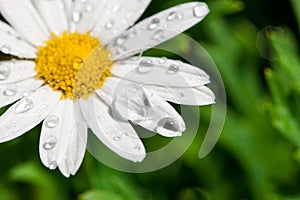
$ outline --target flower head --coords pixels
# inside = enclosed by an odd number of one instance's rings
[[[87,142],[88,128],[109,148],[122,157],[135,162],[141,162],[146,154],[145,148],[131,124],[136,124],[167,137],[180,136],[185,129],[185,124],[182,118],[167,101],[188,105],[205,105],[214,103],[214,95],[205,85],[209,83],[209,76],[199,68],[177,61],[163,58],[132,56],[155,46],[177,35],[202,20],[209,11],[205,3],[195,2],[182,4],[166,10],[146,19],[131,27],[149,5],[150,0],[107,1],[89,0],[84,1],[78,0],[36,0],[32,1],[0,0],[0,11],[9,24],[0,21],[0,49],[3,53],[13,55],[13,59],[0,62],[0,108],[14,103],[0,118],[0,142],[5,142],[20,136],[42,122],[39,152],[43,164],[50,169],[58,168],[67,177],[76,173],[80,166],[84,156]],[[170,87],[171,91],[162,86]]]

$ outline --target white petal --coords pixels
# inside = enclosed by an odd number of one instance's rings
[[[17,31],[22,37],[31,43],[37,46],[43,45],[43,41],[47,40],[47,39],[50,34],[47,28],[36,10],[32,4],[32,2],[28,0],[8,0],[10,1],[4,0],[0,0],[0,9],[1,13],[7,20]]]
[[[36,75],[36,71],[34,69],[36,64],[32,61],[20,60],[11,60],[9,61],[4,61],[0,62],[0,85],[17,82],[23,80],[34,77]]]
[[[121,116],[122,118],[133,121],[135,123],[151,131],[157,132],[162,135],[168,137],[180,136],[185,129],[185,124],[183,120],[173,107],[161,98],[149,92],[146,87],[125,81],[116,79],[117,78],[111,78],[107,84],[111,87],[105,86],[96,92],[102,98],[101,92],[104,92],[112,96],[113,101],[106,101],[113,109],[113,113]],[[109,98],[104,98],[105,101]]]
[[[50,169],[54,169],[58,166],[63,174],[68,178],[71,174],[75,174],[79,167],[83,159],[85,151],[87,138],[87,128],[86,124],[83,120],[77,121],[75,116],[73,102],[70,100],[61,100],[58,104],[54,110],[50,113],[43,123],[42,130],[40,138],[40,143],[39,150],[41,159],[44,165]]]
[[[103,18],[104,16],[103,12],[104,12],[106,1],[92,0],[85,1],[79,0],[75,0],[73,6],[72,10],[71,21],[72,31],[76,31],[80,33],[85,33],[90,30],[92,29],[92,28],[95,24],[98,18]]]
[[[208,14],[209,10],[206,4],[201,2],[191,2],[189,3],[182,4],[163,11],[153,16],[142,21],[127,31],[108,45],[108,47],[111,51],[115,59],[119,59],[127,57],[146,50],[155,46],[177,35],[186,30],[200,21]]]
[[[25,96],[27,96],[42,85],[43,83],[43,81],[34,79],[28,79],[23,81],[15,83],[4,85],[0,85],[0,108],[10,104],[20,99]]]
[[[1,20],[0,23],[0,49],[3,53],[8,54],[10,54],[16,56],[20,58],[36,58],[36,48],[35,48],[23,40],[22,40],[20,35],[11,27],[5,23],[4,24]]]
[[[128,59],[123,61],[115,62],[110,71],[113,75],[118,77],[124,79],[143,84],[147,84],[162,85],[174,87],[195,87],[204,85],[210,83],[209,76],[205,72],[198,68],[187,64],[185,64],[179,61],[169,60],[163,58],[141,57],[135,57],[132,59]]]
[[[41,122],[56,105],[61,95],[57,92],[54,92],[50,87],[46,85],[46,86],[39,88],[36,92],[25,98],[19,101],[9,108],[0,118],[0,142],[5,142],[13,139],[25,133],[34,127]]]
[[[167,87],[163,85],[159,86],[151,85],[147,85],[146,88],[152,93],[159,96],[165,100],[168,101],[178,104],[185,105],[194,105],[196,106],[207,105],[215,103],[215,98],[214,94],[208,87],[204,86],[195,87],[189,88],[181,88]]]
[[[97,17],[97,22],[93,29],[91,33],[93,36],[97,36],[103,44],[106,44],[119,35],[125,30],[129,27],[133,25],[139,17],[143,14],[145,10],[148,6],[152,0],[145,0],[141,1],[135,0],[106,0],[104,5],[102,9],[101,16]]]
[[[74,108],[73,111],[74,111],[73,118],[73,123],[72,125],[73,127],[71,135],[69,139],[69,142],[67,150],[65,154],[66,156],[63,161],[59,164],[59,168],[62,173],[67,177],[71,175],[75,175],[75,174],[78,170],[83,160],[85,154],[87,142],[87,125],[83,118],[79,108]]]
[[[99,99],[96,97],[91,96],[88,100],[81,100],[80,104],[84,117],[87,122],[89,126],[93,131],[96,136],[109,148],[120,156],[134,162],[141,162],[144,158],[146,154],[144,147],[141,141],[132,126],[127,121],[123,122],[116,119],[116,116],[111,116],[109,108]]]
[[[68,24],[67,15],[64,3],[60,0],[50,0],[52,1],[46,0],[35,0],[33,1],[36,7],[43,19],[46,23],[50,31],[56,34],[56,35],[60,35],[61,34],[68,29]]]
[[[66,11],[68,14],[71,14],[71,12],[73,5],[73,0],[62,0],[64,4]]]
[[[159,97],[157,96],[153,96],[149,98],[150,105],[151,103],[151,108],[147,117],[143,120],[137,120],[139,121],[134,120],[133,123],[137,124],[151,131],[156,132],[163,136],[168,137],[174,137],[181,136],[182,134],[186,129],[185,123],[184,122],[182,118],[172,106],[168,103]]]

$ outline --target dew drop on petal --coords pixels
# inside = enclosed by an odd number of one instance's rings
[[[6,54],[10,54],[11,50],[11,48],[7,45],[3,45],[5,46],[2,46],[0,50],[1,50],[2,53]]]
[[[106,23],[105,28],[107,29],[111,29],[113,27],[114,23],[113,21],[110,21]]]
[[[151,59],[147,58],[146,58],[142,60],[141,59],[140,66],[145,66],[149,67],[153,66],[153,61]]]
[[[172,21],[176,19],[178,16],[177,17],[177,12],[174,11],[170,13],[167,18],[168,21]]]
[[[119,45],[123,44],[128,38],[128,35],[127,34],[123,34],[116,39],[116,44]]]
[[[159,59],[159,64],[165,64],[167,62],[167,58],[165,57],[163,57]]]
[[[151,60],[152,59],[146,58],[142,60],[141,60],[139,65],[136,69],[137,72],[141,74],[145,74],[150,72],[154,69],[152,69],[153,65],[153,61]]]
[[[16,86],[8,86],[6,90],[3,91],[3,95],[10,97],[10,96],[14,96],[17,92],[17,90]]]
[[[56,146],[57,142],[57,138],[54,136],[50,136],[50,138],[49,136],[44,144],[43,143],[43,148],[46,150],[50,150],[54,148]]]
[[[88,5],[85,7],[85,11],[88,13],[92,12],[93,10],[93,6],[92,5]]]
[[[52,161],[49,165],[49,169],[52,170],[56,169],[57,165],[57,162],[56,161]]]
[[[179,131],[179,127],[175,121],[171,118],[167,117],[168,118],[163,118],[158,122],[157,126],[156,131],[159,132],[163,130],[166,130],[175,132]]]
[[[194,16],[200,18],[206,15],[207,13],[207,6],[204,4],[197,4],[199,5],[195,6],[193,12],[194,12]]]
[[[72,18],[73,22],[78,23],[79,23],[80,19],[81,21],[82,13],[80,12],[74,12]]]
[[[159,26],[160,22],[161,21],[157,18],[154,18],[154,20],[153,18],[148,26],[148,29],[151,30],[155,29]]]
[[[179,65],[173,64],[171,65],[170,65],[167,71],[168,74],[177,74],[175,73],[179,72],[180,68]]]
[[[33,101],[27,98],[22,100],[16,105],[15,110],[15,112],[18,113],[24,113],[32,109],[34,106]]]
[[[119,136],[114,136],[113,139],[115,141],[120,141],[121,139],[121,137]]]
[[[11,71],[9,67],[4,65],[0,65],[0,81],[3,81],[7,79],[10,75]]]
[[[153,40],[160,41],[164,39],[164,31],[162,30],[159,30],[155,31],[155,32],[152,37]]]
[[[49,115],[51,116],[48,116],[45,122],[46,127],[51,128],[55,128],[59,123],[59,117],[58,117],[54,115]]]
[[[111,10],[114,14],[115,13],[119,11],[121,6],[119,5],[121,4],[117,4],[113,6]]]

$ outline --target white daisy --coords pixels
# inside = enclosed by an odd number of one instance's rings
[[[89,127],[105,145],[122,157],[135,162],[141,162],[146,154],[143,144],[130,123],[136,124],[167,137],[179,136],[186,129],[183,119],[167,101],[188,105],[205,105],[214,103],[214,94],[204,85],[209,83],[209,76],[203,71],[196,67],[176,61],[163,58],[145,57],[128,57],[157,45],[182,32],[202,20],[209,11],[205,3],[196,2],[186,3],[170,8],[144,20],[131,27],[141,15],[149,4],[151,0],[0,0],[0,12],[9,24],[0,21],[0,48],[3,53],[12,55],[13,59],[0,62],[0,108],[14,103],[0,118],[0,142],[9,141],[25,133],[43,121],[39,149],[41,159],[44,165],[52,170],[58,168],[67,177],[76,173],[80,166],[84,156],[87,142],[87,131]]]

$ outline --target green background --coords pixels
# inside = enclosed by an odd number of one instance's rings
[[[87,152],[83,163],[77,174],[73,177],[66,179],[57,171],[51,171],[45,168],[39,160],[38,145],[40,126],[19,138],[7,143],[0,144],[0,200],[15,200],[28,199],[39,200],[68,199],[91,200],[141,200],[162,200],[166,199],[183,200],[233,200],[237,199],[244,200],[252,199],[263,200],[293,200],[300,199],[300,77],[299,45],[300,0],[240,0],[206,0],[211,12],[205,20],[186,32],[190,36],[201,44],[215,61],[222,76],[226,88],[228,105],[225,125],[219,142],[210,154],[202,159],[198,159],[198,153],[201,143],[210,115],[210,106],[201,108],[201,127],[194,142],[181,158],[166,168],[153,172],[141,174],[133,174],[120,172],[105,166],[94,158]],[[182,0],[153,0],[142,19],[166,8],[188,1]],[[159,137],[146,140],[146,147],[150,149],[162,144],[166,139]],[[185,46],[185,40],[175,38],[174,42],[180,46]],[[153,50],[145,53],[153,55],[159,55],[159,51]],[[189,53],[190,48],[186,47],[183,53]]]

